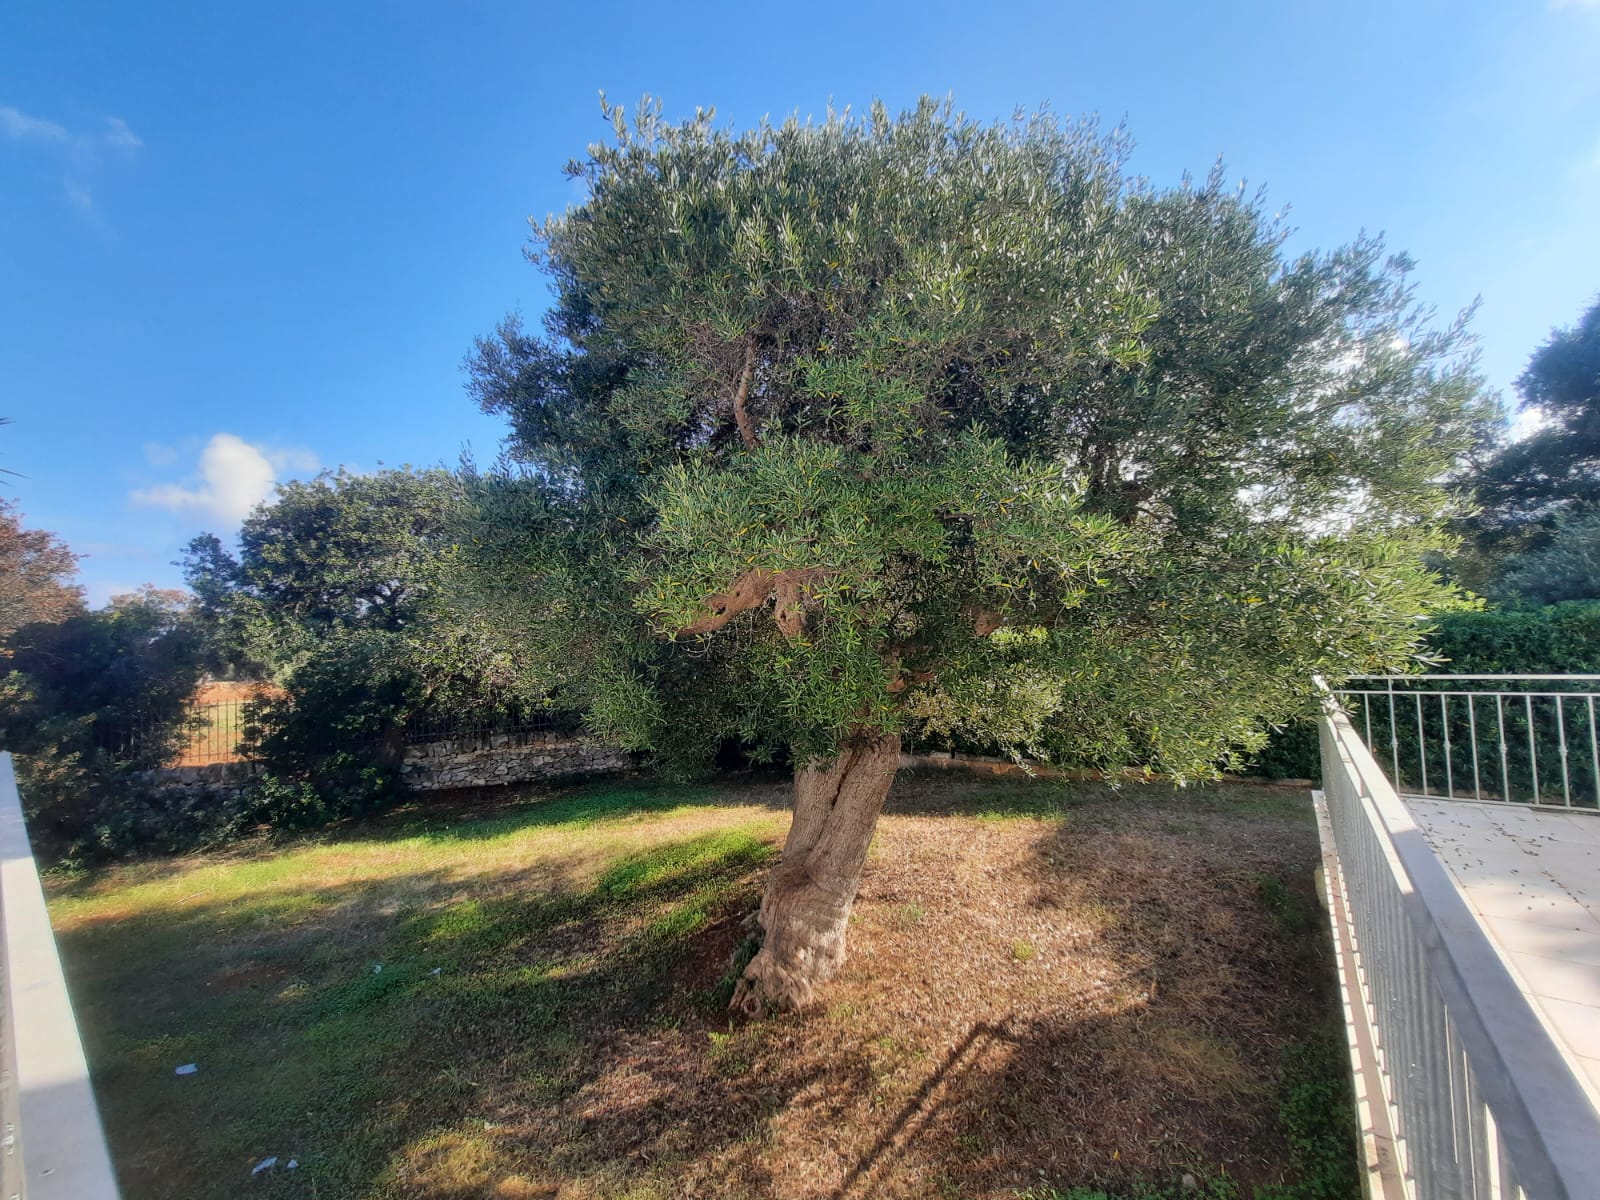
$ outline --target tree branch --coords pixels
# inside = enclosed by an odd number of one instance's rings
[[[747,448],[756,448],[758,441],[754,427],[747,409],[747,403],[755,366],[757,345],[756,336],[753,332],[747,336],[744,363],[733,399],[733,413],[742,440]]]
[[[714,632],[742,613],[760,607],[775,594],[777,598],[774,619],[783,633],[792,639],[804,631],[806,589],[811,583],[827,574],[827,568],[816,567],[774,572],[759,568],[742,574],[727,591],[709,596],[704,602],[711,614],[677,630],[674,637],[681,638]]]
[[[969,606],[964,613],[971,619],[976,636],[985,637],[999,629],[1005,622],[1005,618],[998,612],[977,606]]]

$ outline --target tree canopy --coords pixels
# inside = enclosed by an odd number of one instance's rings
[[[1557,516],[1547,543],[1507,557],[1500,563],[1492,594],[1497,598],[1509,601],[1525,601],[1537,604],[1554,604],[1579,600],[1600,600],[1600,511],[1587,507]]]
[[[485,409],[511,417],[510,453],[534,470],[497,486],[512,512],[487,533],[486,568],[534,603],[519,606],[543,632],[571,620],[586,634],[552,638],[564,658],[578,639],[609,660],[602,678],[561,671],[642,742],[658,738],[604,700],[619,685],[647,718],[654,686],[684,655],[642,648],[604,611],[618,597],[658,635],[692,641],[693,674],[732,670],[743,685],[722,697],[723,727],[824,750],[869,707],[887,724],[987,707],[966,691],[1016,679],[1018,664],[1067,652],[1071,676],[1117,644],[1172,664],[1206,653],[1210,630],[1233,658],[1239,631],[1289,650],[1295,620],[1338,598],[1345,562],[1379,593],[1389,586],[1402,621],[1342,617],[1350,667],[1404,655],[1428,582],[1401,565],[1448,499],[1437,483],[1485,416],[1456,325],[1434,332],[1411,301],[1406,261],[1367,239],[1328,254],[1281,259],[1282,226],[1255,199],[1211,179],[1164,191],[1121,175],[1123,140],[1044,118],[984,127],[929,101],[910,113],[722,132],[708,114],[674,127],[648,108],[572,169],[590,200],[538,229],[531,255],[551,272],[558,294],[542,339],[509,322],[472,359],[472,388]],[[588,602],[556,603],[548,587],[590,589]],[[709,648],[730,624],[737,652]]]
[[[843,922],[886,782],[903,736],[950,736],[1094,767],[1136,763],[1187,778],[1213,773],[1301,703],[1312,670],[1336,674],[1403,664],[1444,591],[1417,563],[1450,505],[1440,481],[1488,418],[1459,321],[1437,329],[1412,300],[1408,261],[1369,237],[1328,253],[1284,257],[1285,228],[1260,197],[1226,186],[1222,172],[1166,190],[1125,175],[1126,139],[1042,115],[986,126],[927,100],[912,109],[725,131],[709,113],[672,125],[653,107],[608,110],[616,136],[568,168],[588,198],[536,228],[530,254],[556,289],[542,337],[509,320],[469,361],[476,400],[510,419],[509,468],[478,479],[472,562],[457,595],[605,731],[667,756],[690,756],[731,735],[758,751],[790,751],[799,770],[795,827],[761,916],[768,940],[746,978],[741,1004],[803,1003],[842,956]]]
[[[1571,328],[1556,331],[1533,355],[1515,385],[1524,405],[1538,413],[1546,423],[1526,438],[1501,444],[1473,480],[1482,509],[1473,530],[1488,550],[1538,548],[1550,540],[1563,518],[1577,519],[1600,503],[1600,303],[1598,299]]]
[[[0,644],[26,626],[38,622],[52,623],[62,621],[83,609],[83,591],[74,582],[79,558],[65,543],[49,532],[24,528],[14,503],[0,500]]]
[[[212,533],[201,534],[189,543],[183,560],[186,581],[196,597],[198,609],[237,656],[269,668],[285,667],[329,636],[364,628],[397,633],[418,621],[432,568],[445,544],[445,519],[459,495],[459,482],[449,471],[401,468],[365,475],[339,471],[281,485],[274,500],[257,508],[241,525],[236,556]]]
[[[203,667],[203,639],[189,616],[187,594],[147,586],[134,593],[114,596],[108,606],[93,611],[78,607],[62,620],[31,623],[12,636],[0,681],[0,744],[15,752],[35,836],[82,848],[86,839],[107,836],[110,828],[131,815],[130,773],[162,765],[190,732],[189,703]]]
[[[509,655],[493,646],[463,614],[444,615],[437,589],[453,550],[453,524],[461,496],[461,480],[446,470],[401,468],[364,475],[342,471],[287,484],[243,522],[235,555],[212,533],[193,539],[184,558],[185,575],[218,664],[275,683],[248,705],[247,748],[290,791],[294,820],[349,814],[397,796],[404,724],[417,716],[495,716],[507,709],[538,703],[539,695]]]

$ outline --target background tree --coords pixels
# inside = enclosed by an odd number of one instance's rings
[[[589,199],[537,229],[532,250],[557,292],[541,338],[508,321],[471,359],[472,389],[483,408],[510,417],[509,455],[524,465],[476,481],[480,518],[458,596],[602,730],[668,757],[688,757],[734,735],[758,753],[789,749],[796,765],[794,822],[758,914],[765,938],[733,1001],[748,1011],[803,1005],[842,962],[846,921],[904,734],[946,733],[1080,765],[1138,764],[1186,778],[1208,775],[1302,703],[1311,670],[1338,674],[1405,663],[1430,608],[1448,597],[1417,564],[1449,502],[1437,483],[1489,413],[1463,360],[1462,324],[1435,331],[1411,301],[1406,262],[1369,238],[1328,254],[1282,259],[1283,228],[1254,199],[1211,178],[1165,191],[1122,175],[1124,141],[1043,116],[985,127],[927,101],[911,112],[723,131],[704,113],[682,126],[610,109],[616,139],[570,167]]]
[[[1486,564],[1478,576],[1485,576],[1503,554],[1540,550],[1552,541],[1564,519],[1576,531],[1600,504],[1600,303],[1598,299],[1572,328],[1556,331],[1534,354],[1515,385],[1523,403],[1544,418],[1546,424],[1523,440],[1501,443],[1472,480],[1481,512],[1466,526]],[[1487,584],[1487,580],[1474,576],[1474,583]]]
[[[361,811],[398,795],[405,722],[419,715],[491,714],[524,704],[535,694],[507,655],[492,648],[468,621],[438,605],[435,584],[452,550],[451,516],[460,502],[461,481],[447,470],[402,468],[362,476],[342,471],[281,486],[274,502],[259,507],[242,525],[237,555],[210,533],[193,539],[184,555],[185,576],[218,657],[243,674],[273,683],[248,708],[246,732],[252,754],[295,789],[293,804],[275,803],[294,824]]]
[[[1600,601],[1600,512],[1591,506],[1557,515],[1547,542],[1535,548],[1511,555],[1499,563],[1491,593],[1496,599],[1514,603],[1520,601],[1543,605],[1582,600]]]
[[[363,628],[399,633],[419,619],[429,573],[444,544],[446,516],[459,497],[460,485],[449,471],[402,468],[363,475],[340,471],[281,485],[275,500],[259,507],[241,526],[236,556],[212,533],[191,540],[183,558],[185,581],[196,596],[197,613],[240,664],[259,673],[285,669],[331,636]]]
[[[83,590],[73,582],[79,559],[58,537],[45,531],[25,529],[13,502],[0,500],[0,645],[29,623],[56,623],[84,610]]]

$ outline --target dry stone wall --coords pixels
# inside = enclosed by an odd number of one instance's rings
[[[617,747],[595,739],[570,734],[534,733],[525,735],[505,734],[430,742],[406,747],[401,768],[403,781],[410,790],[419,792],[481,787],[613,773],[633,768],[633,756]],[[161,795],[186,794],[197,800],[203,795],[233,794],[241,791],[257,771],[257,765],[248,761],[204,766],[172,768],[148,772],[138,779],[143,788]]]
[[[618,772],[634,766],[631,754],[600,740],[567,734],[534,733],[525,735],[495,734],[484,737],[433,742],[407,747],[402,764],[402,779],[411,791],[426,791],[490,786]]]
[[[149,770],[133,777],[138,791],[170,796],[184,794],[193,800],[210,795],[230,795],[241,791],[258,770],[257,763],[241,761],[200,766],[190,766]]]

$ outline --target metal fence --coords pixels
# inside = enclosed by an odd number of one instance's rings
[[[227,700],[190,705],[179,719],[160,719],[145,713],[128,720],[97,722],[94,735],[95,744],[114,758],[123,761],[147,758],[152,766],[201,766],[242,761],[245,756],[241,744],[247,700]]]
[[[1391,781],[1401,793],[1443,798],[1506,801],[1567,809],[1600,809],[1600,724],[1597,720],[1600,676],[1588,675],[1429,675],[1356,677],[1335,691],[1371,753],[1387,770]]]
[[[4,1066],[0,1074],[0,1108],[4,1121],[4,1137],[0,1144],[0,1196],[30,1200],[117,1200],[118,1189],[28,838],[9,753],[0,753],[0,956],[0,1043]]]
[[[1348,715],[1320,682],[1325,711],[1319,723],[1324,789],[1317,802],[1336,943],[1349,943],[1349,960],[1341,953],[1341,975],[1349,1000],[1353,1065],[1359,1081],[1369,1071],[1379,1080],[1381,1095],[1370,1098],[1376,1140],[1395,1147],[1393,1188],[1374,1191],[1426,1200],[1507,1198],[1513,1200],[1582,1200],[1600,1195],[1600,1120],[1570,1066],[1517,985],[1443,866],[1418,829]],[[1368,1047],[1373,1061],[1362,1062],[1362,1046]]]

